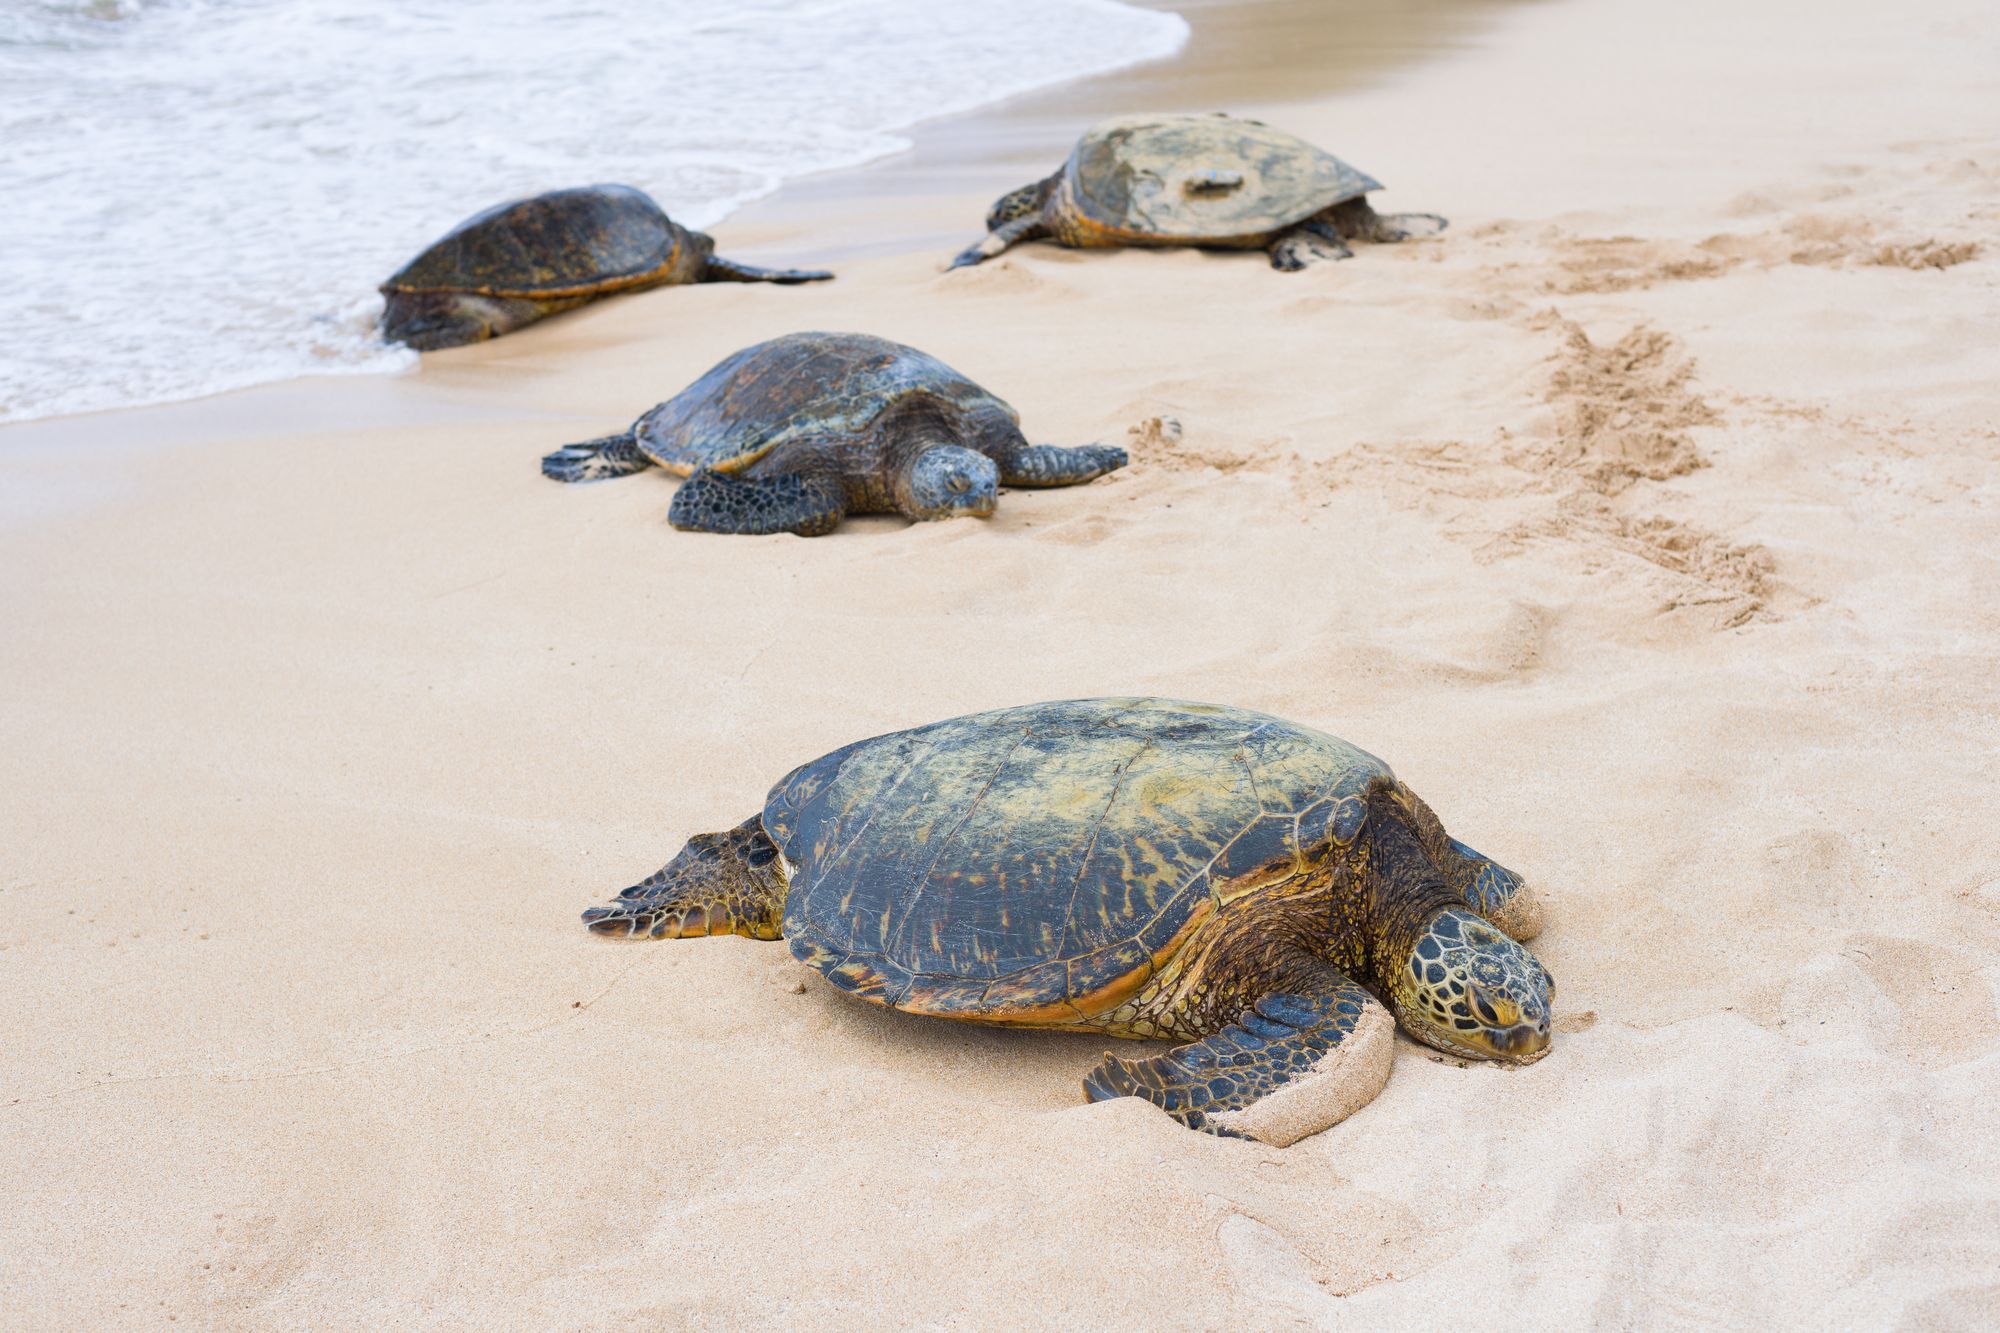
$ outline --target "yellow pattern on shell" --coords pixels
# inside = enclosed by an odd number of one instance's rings
[[[1373,179],[1305,140],[1254,121],[1212,114],[1208,116],[1134,116],[1105,121],[1091,128],[1078,142],[1062,173],[1059,204],[1084,244],[1260,245],[1264,239],[1334,205],[1381,187]],[[1224,189],[1207,188],[1216,180],[1241,182]]]
[[[1042,704],[958,718],[857,743],[800,768],[772,790],[763,826],[794,866],[783,930],[795,953],[845,989],[891,1007],[952,1017],[1042,1025],[1072,1022],[1122,1005],[1169,959],[1201,917],[1286,882],[1359,827],[1360,798],[1372,783],[1394,780],[1383,762],[1334,737],[1256,712],[1158,699],[1101,699]]]

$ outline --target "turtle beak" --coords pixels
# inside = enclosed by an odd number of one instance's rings
[[[1550,1047],[1551,1037],[1548,1019],[1544,1016],[1537,1021],[1519,1023],[1489,1033],[1493,1048],[1505,1059],[1523,1063],[1539,1058]]]
[[[1470,987],[1469,1000],[1474,1014],[1485,1026],[1484,1037],[1494,1056],[1509,1061],[1525,1063],[1537,1058],[1548,1049],[1551,1038],[1549,1012],[1546,1002],[1524,1006],[1510,996],[1494,993],[1476,985]]]

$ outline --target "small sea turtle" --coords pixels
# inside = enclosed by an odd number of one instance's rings
[[[568,483],[626,475],[655,465],[689,478],[674,495],[668,518],[677,528],[724,533],[821,535],[833,529],[847,513],[894,512],[916,521],[991,514],[999,485],[1046,487],[1084,483],[1125,465],[1128,455],[1118,447],[1032,445],[1022,436],[1014,408],[922,351],[870,335],[802,331],[755,345],[726,358],[679,394],[644,414],[628,432],[559,449],[542,460],[544,475]]]
[[[1518,876],[1447,835],[1437,818],[1380,760],[1332,736],[1252,711],[1160,699],[1125,698],[1043,703],[966,716],[854,743],[796,769],[770,790],[762,811],[728,832],[696,835],[664,869],[583,916],[594,932],[637,939],[733,934],[779,940],[842,991],[897,1010],[965,1021],[1192,1042],[1151,1058],[1106,1057],[1083,1081],[1086,1100],[1143,1097],[1192,1128],[1286,1144],[1336,1122],[1374,1097],[1388,1076],[1396,1021],[1421,1042],[1458,1056],[1530,1062],[1549,1045],[1551,979],[1521,943],[1541,928],[1541,900]]]
[[[723,281],[796,283],[831,278],[831,272],[763,269],[715,257],[713,238],[674,223],[651,197],[627,185],[603,184],[555,191],[498,205],[467,219],[404,266],[379,288],[388,301],[382,318],[383,337],[424,351],[459,346],[505,334],[542,318],[609,295],[664,285]]]
[[[1435,214],[1376,215],[1364,196],[1381,185],[1330,154],[1281,130],[1219,113],[1206,116],[1136,116],[1103,121],[1085,133],[1062,168],[1046,179],[1005,194],[988,213],[989,236],[960,254],[951,267],[977,264],[1022,241],[1045,239],[1071,247],[1180,246],[1269,250],[1271,266],[1290,272],[1322,258],[1350,258],[1349,239],[1390,242],[1436,234],[1448,224]]]

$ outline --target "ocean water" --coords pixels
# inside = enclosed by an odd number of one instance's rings
[[[1175,52],[1188,31],[1176,15],[1099,0],[172,0],[0,0],[0,420],[16,420],[186,398],[300,375],[396,372],[415,357],[374,337],[379,281],[445,229],[491,203],[553,187],[616,179],[646,189],[679,221],[703,228],[796,175],[864,162],[907,146],[897,132],[920,120]]]

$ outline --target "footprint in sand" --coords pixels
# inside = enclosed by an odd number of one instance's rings
[[[1970,951],[1910,937],[1868,934],[1855,936],[1843,951],[1876,985],[1901,1016],[1904,1032],[1903,1054],[1925,1069],[1940,1069],[1985,1055],[2000,1044],[2000,1013],[1996,1013],[1994,994],[1983,974],[1984,958]]]
[[[1069,546],[1093,546],[1103,542],[1129,525],[1127,520],[1110,518],[1102,514],[1087,514],[1076,519],[1036,529],[1038,535],[1047,540]]]
[[[215,1305],[248,1308],[306,1277],[325,1230],[322,1225],[286,1220],[268,1212],[236,1216],[219,1212],[213,1215],[212,1239],[205,1245],[197,1243],[193,1246],[202,1256],[189,1261],[194,1290]]]
[[[1341,1317],[1341,1303],[1313,1279],[1303,1254],[1278,1230],[1245,1214],[1232,1213],[1221,1222],[1217,1240],[1237,1290],[1246,1300],[1275,1314],[1312,1324],[1325,1324]]]
[[[933,290],[951,294],[997,295],[1012,298],[1028,297],[1066,301],[1081,299],[1083,294],[1077,288],[1013,260],[1003,259],[976,266],[942,273],[930,282]]]
[[[1504,678],[1517,679],[1533,674],[1546,666],[1550,641],[1562,614],[1558,609],[1537,604],[1517,601],[1509,607],[1501,627],[1493,637],[1489,651]]]

